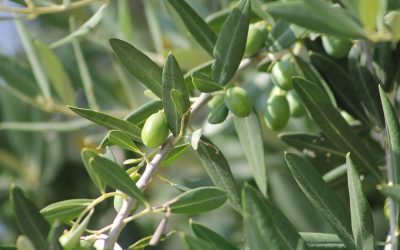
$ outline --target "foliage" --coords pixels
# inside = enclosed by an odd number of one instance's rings
[[[380,249],[398,249],[400,168],[400,123],[398,117],[398,83],[400,79],[400,48],[399,44],[400,4],[394,0],[270,0],[222,0],[218,1],[170,0],[113,1],[105,0],[13,0],[0,3],[0,22],[15,24],[14,33],[5,31],[0,41],[0,223],[0,249],[141,249],[158,245],[159,249]],[[1,40],[11,44],[15,51],[1,47]]]

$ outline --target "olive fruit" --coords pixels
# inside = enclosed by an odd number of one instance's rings
[[[272,68],[272,73],[271,71],[273,81],[278,87],[284,90],[288,90],[292,89],[292,77],[295,71],[294,66],[290,60],[290,58],[287,58],[277,62]]]
[[[267,100],[267,104],[264,111],[264,119],[268,127],[273,130],[280,130],[284,128],[288,122],[289,118],[290,111],[288,102],[285,96],[281,95],[273,95]]]
[[[143,142],[147,147],[152,148],[160,146],[165,142],[168,136],[169,132],[167,121],[165,115],[163,111],[159,111],[158,113],[155,113],[149,116],[145,122],[142,130],[141,137],[141,138]]]
[[[341,58],[345,57],[348,53],[350,49],[352,44],[349,40],[336,37],[332,36],[323,36],[322,39],[322,44],[324,49],[327,54],[335,58]]]
[[[305,114],[305,109],[298,95],[295,91],[289,91],[287,94],[287,99],[289,106],[290,110],[290,114],[291,116],[296,118],[301,117]]]
[[[247,39],[245,51],[245,56],[248,57],[252,56],[256,54],[257,54],[264,44],[268,35],[268,31],[266,27],[264,22],[257,22],[259,23],[250,24],[247,36]]]
[[[251,102],[245,90],[239,87],[232,87],[226,91],[224,99],[225,103],[228,108],[235,116],[240,117],[244,117],[248,116],[251,112],[252,108]]]

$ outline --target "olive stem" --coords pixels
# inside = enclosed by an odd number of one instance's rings
[[[145,170],[140,178],[137,182],[136,185],[140,190],[144,190],[148,185],[154,173],[158,168],[162,161],[170,150],[172,149],[177,141],[175,136],[170,135],[167,141],[161,148],[151,161],[147,164]],[[135,201],[130,198],[126,198],[128,199],[124,199],[121,207],[111,226],[107,239],[105,240],[104,249],[113,249],[114,246],[121,232],[125,225],[124,221],[128,216]],[[192,105],[190,108],[190,114],[193,115],[211,99],[211,94],[207,94],[203,93],[199,97]]]

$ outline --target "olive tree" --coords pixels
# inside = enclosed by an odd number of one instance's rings
[[[384,249],[398,249],[398,237],[400,177],[400,125],[397,113],[397,88],[400,77],[400,50],[399,46],[400,2],[393,0],[309,0],[279,1],[257,0],[223,1],[187,1],[183,0],[137,1],[78,0],[74,1],[26,0],[19,6],[0,4],[0,12],[11,13],[26,57],[1,56],[0,64],[2,121],[0,129],[15,146],[0,145],[0,156],[9,156],[8,149],[36,167],[25,175],[16,173],[9,188],[9,201],[20,235],[8,249],[121,249],[124,228],[152,216],[158,224],[149,226],[152,233],[129,244],[128,249],[142,249],[180,239],[184,249]],[[95,190],[95,197],[76,197],[65,199],[56,191],[52,202],[42,197],[60,173],[60,166],[75,143],[62,138],[65,133],[89,133],[103,127],[90,142],[82,140],[78,147],[83,166],[79,171]],[[182,161],[190,153],[190,161],[200,161],[209,180],[189,187],[161,175],[169,165],[176,165],[184,174],[181,180],[191,177]],[[205,213],[206,218],[211,210],[223,210],[235,220],[235,235],[221,232],[187,217]],[[70,28],[63,38],[34,37],[22,19],[39,19],[44,23],[61,21]],[[307,205],[320,225],[312,232],[305,230],[293,218],[294,213],[301,217]],[[91,50],[107,58],[106,72],[112,68],[111,76],[97,69],[102,62],[87,62]],[[232,171],[232,159],[226,156],[233,146],[241,156],[241,170]],[[273,176],[274,159],[279,159],[279,169],[290,175],[290,182]],[[233,145],[225,138],[217,144],[213,138],[217,133],[233,135],[239,143]],[[152,50],[145,50],[148,37],[138,42],[137,34],[148,34],[154,44]],[[183,55],[175,36],[182,36],[190,48]],[[176,194],[156,196],[166,188],[164,182]],[[0,162],[1,166],[12,166],[12,157]],[[168,31],[170,25],[175,25],[174,34],[162,35]],[[83,18],[79,12],[85,9],[92,14]],[[145,17],[147,26],[136,20]],[[133,7],[142,8],[145,13],[134,11]],[[33,178],[35,185],[29,185],[28,178]],[[293,197],[301,194],[301,203]],[[221,215],[215,223],[224,223]],[[295,188],[288,188],[289,183],[296,183]],[[210,127],[219,132],[209,134]],[[27,117],[33,117],[27,122],[20,121]],[[249,173],[244,178],[239,171]],[[76,158],[79,152],[72,151]]]

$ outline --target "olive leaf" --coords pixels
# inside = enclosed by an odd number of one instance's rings
[[[196,237],[203,240],[208,242],[215,250],[237,250],[239,249],[220,235],[208,228],[192,220],[190,220],[190,226],[192,230]]]
[[[108,133],[107,137],[111,143],[125,149],[138,153],[140,153],[140,151],[139,149],[128,134],[122,131],[116,130],[112,130]]]
[[[170,129],[174,135],[178,135],[181,130],[182,119],[187,119],[189,116],[184,117],[183,114],[186,113],[190,106],[189,95],[185,83],[182,72],[180,68],[178,63],[172,54],[169,54],[167,60],[163,69],[162,78],[162,98],[164,110],[168,124]],[[175,99],[179,94],[180,96],[179,100]],[[180,91],[178,95],[176,91]],[[172,95],[174,98],[173,100]]]
[[[172,6],[182,19],[185,25],[191,34],[202,47],[211,55],[213,55],[213,51],[217,38],[215,34],[204,20],[183,0],[168,0],[169,4]]]
[[[40,212],[45,218],[45,219],[51,223],[53,223],[56,221],[60,221],[66,223],[70,222],[72,220],[77,218],[93,200],[91,199],[71,199],[69,200],[64,200],[59,202],[53,203],[47,206],[40,210]]]
[[[156,96],[161,97],[162,95],[162,90],[161,86],[162,78],[162,72],[161,68],[150,59],[150,58],[133,46],[126,42],[118,39],[110,39],[110,44],[114,52],[127,70],[153,92]]]
[[[149,116],[154,113],[156,113],[163,108],[163,105],[161,100],[155,100],[157,101],[152,101],[145,104],[144,104],[128,115],[123,119],[139,127],[142,127],[144,123]]]
[[[216,91],[224,89],[222,87],[222,86],[217,83],[211,78],[207,75],[198,71],[196,71],[191,75],[193,83],[193,84],[195,87],[197,89],[202,92],[206,93],[210,93]]]
[[[218,36],[216,44],[213,52],[215,59],[215,61],[212,66],[213,76],[214,80],[220,84],[225,85],[231,80],[238,68],[245,51],[245,47],[247,38],[248,28],[250,20],[250,0],[241,0],[235,8],[231,12],[225,22]]]
[[[292,45],[299,39],[303,37],[306,32],[305,29],[296,25],[288,23],[282,20],[278,20],[274,25],[270,33],[268,34],[266,44],[269,51],[273,52],[277,52],[290,47]]]
[[[212,245],[208,243],[208,241],[195,237],[195,236],[183,233],[180,233],[179,235],[182,242],[184,246],[185,250],[197,250],[212,249]]]
[[[18,186],[12,185],[10,189],[10,198],[11,204],[15,214],[15,217],[18,227],[24,235],[28,237],[35,247],[37,249],[49,249],[49,245],[47,241],[47,236],[50,230],[50,226],[40,213],[38,208],[33,202],[26,198],[25,194],[23,192]]]
[[[99,177],[93,169],[91,168],[89,163],[91,159],[98,155],[95,151],[87,148],[83,148],[81,151],[81,157],[82,161],[84,164],[85,168],[88,173],[90,178],[100,192],[100,193],[104,193],[105,191],[105,184]]]

